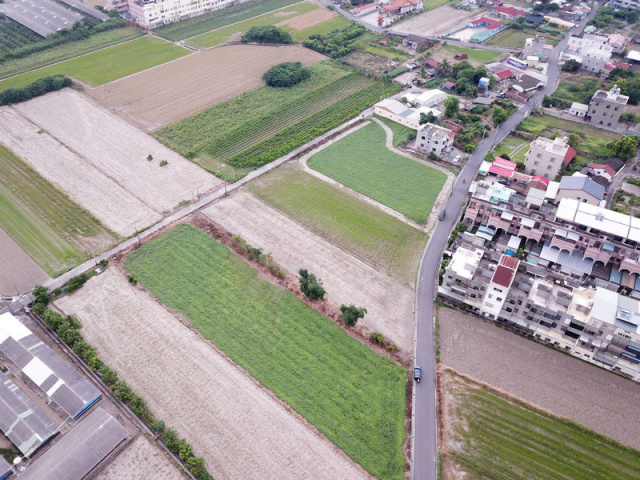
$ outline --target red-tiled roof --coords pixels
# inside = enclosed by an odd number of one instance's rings
[[[500,167],[507,168],[511,170],[515,170],[517,168],[517,164],[514,162],[505,159],[501,157],[497,156],[494,161],[493,163],[498,166]]]
[[[504,266],[511,269],[517,269],[519,264],[519,260],[509,255],[503,254],[501,257],[500,261],[500,265]]]
[[[617,61],[613,61],[613,66],[617,68],[621,68],[626,70],[630,69],[631,65],[629,63]]]
[[[495,165],[491,165],[489,169],[489,172],[496,175],[511,178],[514,172],[513,170]]]
[[[501,265],[497,267],[497,268],[493,276],[492,282],[504,287],[509,288],[515,275],[516,270]],[[513,259],[517,262],[519,260]],[[513,258],[512,256],[508,258]]]
[[[577,153],[576,150],[571,147],[568,147],[568,149],[563,160],[565,164],[567,164],[571,162]]]
[[[608,64],[604,66],[604,69],[608,72],[609,72],[613,71],[614,67],[613,65],[609,64]]]
[[[513,17],[518,16],[522,16],[526,14],[526,12],[525,11],[516,9],[512,7],[507,7],[501,6],[496,9],[498,13],[503,13],[509,15]]]
[[[547,186],[548,186],[550,181],[546,178],[541,176],[534,176],[533,175],[532,180],[537,181],[539,181],[543,183]]]
[[[491,19],[484,16],[480,18],[471,22],[470,23],[475,26],[483,25],[484,24],[488,30],[493,30],[501,27],[502,23],[496,20]]]
[[[603,170],[608,173],[612,177],[616,175],[616,171],[611,167],[610,166],[605,164],[600,164],[590,163],[589,162],[588,167],[594,169],[599,169]]]
[[[443,87],[448,88],[455,88],[456,84],[452,82],[448,81],[443,84]]]
[[[498,77],[499,80],[503,80],[507,78],[510,78],[514,76],[513,72],[507,69],[505,69],[494,73],[494,75]]]
[[[514,171],[512,177],[513,180],[517,180],[519,181],[528,183],[531,179],[531,176],[520,172]]]
[[[460,52],[456,52],[455,56],[458,57],[463,58],[463,59],[468,57],[469,56],[465,53],[458,51]]]
[[[358,7],[354,9],[353,10],[354,13],[359,13],[367,10],[376,7],[376,4],[374,3],[370,3]]]
[[[450,138],[454,138],[455,134],[456,133],[452,130],[450,130],[447,135]]]
[[[426,60],[425,64],[430,66],[434,68],[437,68],[438,66],[438,62],[433,59],[429,59],[427,60]]]
[[[418,0],[394,0],[394,2],[390,4],[383,7],[382,8],[387,11],[397,10],[408,5],[409,4],[415,6],[420,1]]]

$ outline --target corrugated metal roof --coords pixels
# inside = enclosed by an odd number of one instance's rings
[[[20,480],[77,480],[83,478],[127,437],[128,433],[121,424],[102,408],[97,408],[68,432],[20,475]]]
[[[24,373],[50,397],[69,415],[75,418],[80,414],[85,407],[94,403],[101,397],[99,390],[27,329],[30,335],[24,336],[25,326],[10,313],[0,314],[0,338],[5,338],[0,343],[0,351],[19,367]],[[17,333],[18,339],[12,336]]]

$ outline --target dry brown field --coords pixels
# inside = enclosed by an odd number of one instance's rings
[[[39,267],[33,259],[26,254],[4,230],[0,229],[0,295],[12,296],[29,291],[35,285],[44,283],[50,279],[46,273]]]
[[[288,27],[294,31],[295,31],[310,27],[332,18],[338,15],[337,13],[327,8],[320,8],[292,18],[276,24],[275,27]]]
[[[640,448],[640,417],[637,413],[640,402],[640,385],[567,355],[519,336],[471,315],[447,308],[439,308],[438,313],[440,328],[441,360],[443,364],[549,411],[554,414],[567,418],[636,449]]]
[[[95,480],[120,480],[124,479],[147,480],[168,480],[187,479],[186,475],[170,460],[165,452],[164,452],[148,438],[144,435],[140,435],[117,456],[102,473],[97,476]]]
[[[204,458],[209,472],[218,480],[258,478],[268,480],[365,479],[370,477],[327,440],[318,434],[270,395],[246,373],[226,359],[198,334],[176,318],[144,291],[129,284],[121,272],[113,267],[91,280],[78,292],[60,299],[56,303],[65,313],[75,315],[83,324],[82,334],[89,343],[97,347],[98,355],[146,399],[155,417],[163,420],[194,446],[194,454]]]
[[[96,167],[74,152],[10,107],[0,107],[0,142],[29,164],[40,174],[63,191],[71,198],[90,212],[111,230],[123,236],[129,236],[138,228],[155,223],[161,216]]]
[[[91,99],[76,91],[67,88],[18,104],[13,107],[22,115],[66,146],[80,157],[119,185],[157,213],[173,210],[181,201],[190,200],[222,184],[220,180],[161,144],[156,140],[95,104]],[[160,166],[162,160],[168,161],[168,165]],[[150,153],[153,157],[152,162],[146,159]]]
[[[327,293],[327,301],[336,305],[353,303],[367,308],[367,313],[360,323],[372,331],[380,332],[405,352],[411,352],[413,347],[413,291],[391,277],[381,273],[307,229],[248,193],[240,191],[212,205],[202,212],[231,233],[241,235],[248,243],[273,254],[274,261],[295,277],[300,268],[305,268],[322,280]]]
[[[282,62],[301,61],[306,66],[328,58],[311,50],[298,46],[232,45],[200,51],[177,60],[107,84],[89,91],[97,100],[134,124],[147,131],[155,130],[262,85],[261,75],[272,66]]]
[[[481,16],[482,11],[474,10],[470,12],[462,10],[455,9],[448,5],[444,5],[431,11],[425,12],[421,14],[392,27],[393,31],[408,33],[425,36],[441,36],[460,26],[464,25],[473,18]]]

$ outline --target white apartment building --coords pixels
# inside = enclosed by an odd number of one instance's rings
[[[609,62],[611,57],[613,48],[609,43],[609,39],[606,35],[592,34],[584,34],[582,38],[571,36],[564,57],[574,59],[578,61],[582,64],[582,69],[592,72],[601,72]]]
[[[525,172],[530,175],[542,176],[548,179],[554,179],[559,173],[563,165],[567,164],[574,158],[576,151],[567,144],[565,138],[559,137],[553,140],[543,137],[539,137],[531,143],[525,159]]]
[[[417,149],[428,154],[432,152],[440,156],[442,153],[451,151],[455,134],[452,130],[429,123],[425,123],[417,132],[416,145]]]

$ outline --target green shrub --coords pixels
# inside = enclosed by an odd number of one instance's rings
[[[285,62],[272,67],[264,73],[262,78],[269,87],[283,88],[290,87],[310,78],[311,74],[310,70],[303,66],[301,62]]]
[[[334,30],[325,35],[312,35],[304,42],[304,46],[311,49],[330,56],[333,58],[338,58],[355,51],[356,47],[352,41],[366,32],[366,29],[358,24],[353,23],[349,26]]]
[[[25,101],[43,95],[48,92],[58,90],[70,86],[72,82],[70,78],[63,75],[54,75],[45,77],[37,80],[31,84],[22,88],[12,88],[0,91],[0,105],[8,105]]]
[[[364,317],[367,312],[366,308],[359,308],[352,304],[348,306],[342,304],[340,308],[341,312],[342,312],[341,317],[342,321],[348,326],[355,326],[359,319]]]
[[[326,292],[322,285],[322,283],[314,274],[310,274],[306,269],[300,269],[298,273],[300,276],[299,280],[300,284],[300,290],[311,300],[322,300]]]
[[[251,42],[273,44],[287,44],[294,43],[289,33],[284,31],[277,27],[270,25],[268,26],[255,26],[250,28],[241,38],[241,42]]]

